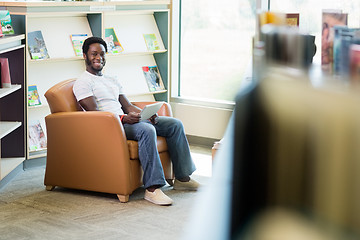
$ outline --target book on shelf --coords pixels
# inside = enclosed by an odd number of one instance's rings
[[[160,91],[165,89],[160,75],[158,70],[157,66],[143,66],[142,69],[150,92]]]
[[[333,51],[333,68],[334,74],[340,75],[348,77],[350,73],[350,56],[349,53],[351,44],[360,44],[360,28],[349,28],[346,26],[334,26],[334,30]]]
[[[37,31],[28,32],[28,47],[30,55],[32,59],[46,59],[50,58],[46,46],[41,30]]]
[[[76,56],[81,56],[83,55],[82,48],[83,43],[88,36],[87,34],[71,34],[70,37],[74,51]]]
[[[29,151],[37,151],[41,150],[46,149],[47,145],[47,140],[41,125],[39,121],[36,121],[29,125]]]
[[[107,45],[108,51],[110,53],[116,54],[122,52],[124,49],[118,39],[114,30],[114,28],[106,28],[105,31],[105,41]]]
[[[153,34],[143,34],[144,39],[148,50],[150,51],[159,50],[160,48],[159,43],[157,39],[155,34],[151,33]]]
[[[40,97],[38,93],[38,90],[36,85],[29,85],[28,88],[28,106],[37,106],[41,105],[41,102]]]
[[[350,79],[352,84],[355,85],[360,85],[360,45],[356,44],[352,44],[351,46],[350,44],[349,57]]]
[[[8,10],[0,10],[0,17],[1,27],[2,35],[7,35],[14,34],[14,30],[13,28],[10,14]]]
[[[8,58],[0,58],[0,70],[1,84],[1,88],[10,88],[11,86],[11,81],[9,65]]]
[[[294,27],[298,27],[299,25],[299,20],[300,14],[298,13],[287,13],[286,16],[286,25]]]
[[[340,26],[347,26],[348,14],[337,10],[323,10],[322,15],[322,33],[321,38],[322,36],[321,43],[321,64],[323,69],[332,72],[333,68],[333,55],[334,27],[335,25]]]

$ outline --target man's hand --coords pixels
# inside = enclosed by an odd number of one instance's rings
[[[155,114],[151,117],[150,116],[149,121],[153,124],[157,124],[158,120],[158,114],[157,113]]]
[[[122,120],[123,123],[131,124],[138,123],[140,120],[140,113],[130,112],[126,115],[125,114]]]

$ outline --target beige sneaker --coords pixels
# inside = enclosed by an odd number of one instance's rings
[[[174,186],[173,184],[173,189],[178,190],[182,190],[197,191],[200,186],[200,184],[194,180],[193,179],[189,179],[191,180],[187,182],[182,182],[176,179],[175,178]]]
[[[158,188],[157,190],[156,188],[154,192],[151,192],[147,190],[146,189],[144,199],[158,205],[166,206],[167,205],[171,205],[173,202],[173,200],[164,194],[161,189]]]

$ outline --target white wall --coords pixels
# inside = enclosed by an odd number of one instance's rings
[[[174,117],[178,118],[183,122],[185,129],[187,135],[197,136],[206,138],[221,139],[223,136],[233,110],[217,108],[198,106],[188,104],[180,103],[175,103],[171,102]]]

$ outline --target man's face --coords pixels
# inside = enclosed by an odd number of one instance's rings
[[[105,56],[105,48],[102,44],[96,43],[92,43],[89,47],[87,54],[84,54],[84,56],[86,64],[86,70],[91,73],[97,75],[101,75],[101,72],[106,63]]]

